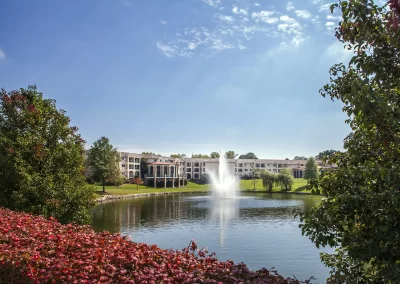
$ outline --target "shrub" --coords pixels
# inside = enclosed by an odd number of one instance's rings
[[[55,220],[0,208],[0,265],[0,283],[282,283],[302,283],[295,279],[285,278],[272,271],[265,269],[254,271],[249,270],[244,263],[235,264],[231,261],[222,262],[217,260],[214,255],[203,249],[199,250],[195,242],[190,242],[189,247],[180,251],[166,250],[158,248],[157,246],[131,242],[128,238],[106,232],[96,233],[88,226],[83,226],[71,224],[63,225]]]

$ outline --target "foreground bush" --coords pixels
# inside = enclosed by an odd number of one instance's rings
[[[283,283],[302,283],[294,279],[285,279],[275,272],[264,269],[256,271],[251,271],[243,264],[235,264],[230,261],[222,262],[217,260],[213,254],[207,255],[206,250],[197,250],[197,245],[191,242],[188,248],[181,251],[165,250],[157,247],[131,242],[128,238],[106,232],[96,233],[88,226],[71,225],[63,225],[54,220],[0,208],[0,283]]]

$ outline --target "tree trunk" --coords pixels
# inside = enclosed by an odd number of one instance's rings
[[[104,177],[102,181],[103,187],[103,191],[105,194],[105,181]]]

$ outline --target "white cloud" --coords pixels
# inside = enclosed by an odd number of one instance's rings
[[[295,8],[292,2],[288,2],[286,5],[286,10],[291,11],[289,10],[294,10]]]
[[[327,15],[326,18],[328,20],[335,20],[339,21],[342,20],[342,17],[340,16]]]
[[[311,20],[312,23],[320,28],[321,27],[321,23],[319,19],[320,18],[319,15],[315,15],[317,16],[314,16]]]
[[[197,45],[195,43],[191,42],[189,43],[188,44],[188,48],[189,50],[193,50],[196,49]]]
[[[176,54],[177,49],[169,45],[161,43],[162,42],[157,42],[157,46],[164,54],[166,56],[169,58],[174,57]]]
[[[0,60],[4,60],[6,57],[6,56],[5,52],[1,49],[0,50]]]
[[[305,19],[310,19],[312,17],[311,13],[306,10],[296,10],[295,13],[298,17]]]
[[[233,22],[234,20],[232,16],[223,15],[219,15],[218,18],[223,21],[229,22]]]
[[[332,59],[336,62],[346,63],[350,60],[353,55],[353,51],[345,49],[342,43],[336,41],[327,47],[322,56],[322,58],[326,57]]]
[[[325,25],[327,27],[331,27],[337,25],[333,22],[326,22]]]
[[[315,4],[319,4],[323,1],[321,0],[312,0],[312,3]]]
[[[270,24],[276,23],[278,20],[277,18],[271,17],[271,16],[275,14],[275,11],[261,11],[259,12],[253,12],[251,16],[252,20],[253,18],[255,22],[260,22],[258,21],[264,22]]]
[[[330,12],[330,8],[332,4],[335,4],[333,3],[326,3],[328,4],[323,4],[319,7],[319,11],[322,12]]]
[[[248,12],[247,11],[243,9],[239,9],[238,7],[234,6],[232,10],[233,13],[235,14],[239,14],[248,15]]]
[[[164,20],[160,20],[160,22],[162,25],[166,25],[168,23]]]
[[[219,6],[221,4],[221,0],[201,0],[205,3],[215,8]]]
[[[254,3],[254,7],[255,6],[257,7],[261,5],[258,3]]]

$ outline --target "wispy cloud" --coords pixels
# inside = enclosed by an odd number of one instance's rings
[[[242,9],[240,9],[236,6],[234,6],[232,10],[233,13],[236,14],[248,15],[248,12],[246,10]]]
[[[1,49],[0,50],[0,60],[4,60],[6,57],[6,56],[5,52]]]
[[[349,50],[346,49],[342,43],[338,42],[334,42],[328,46],[324,52],[323,57],[327,57],[341,63],[347,63],[353,55],[353,51]]]
[[[327,20],[336,21],[334,20],[338,21],[342,20],[342,17],[340,16],[327,15],[326,18]]]
[[[295,8],[292,2],[288,2],[286,5],[286,10],[291,11],[289,10],[294,10]]]
[[[221,0],[201,0],[210,6],[215,7],[215,8],[221,5]]]
[[[264,22],[270,24],[272,24],[278,22],[279,19],[275,17],[271,17],[275,14],[275,11],[270,11],[264,10],[266,11],[254,12],[251,14],[251,18],[255,20],[257,22]]]
[[[218,18],[223,21],[229,22],[233,22],[234,20],[232,16],[222,15],[218,15]]]
[[[160,20],[160,22],[162,25],[166,25],[167,23],[168,22],[164,20]]]
[[[254,3],[254,7],[255,6],[257,7],[261,5],[258,3]]]
[[[326,13],[330,12],[330,8],[332,4],[335,4],[333,3],[326,3],[328,4],[324,4],[320,5],[319,10],[320,12],[324,12]]]
[[[295,13],[298,17],[305,19],[309,19],[313,16],[312,15],[309,11],[305,10],[296,10]]]

